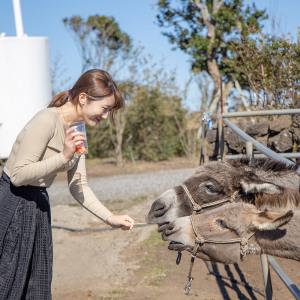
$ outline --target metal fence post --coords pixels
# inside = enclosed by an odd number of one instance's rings
[[[268,260],[266,254],[262,254],[260,257],[262,270],[263,272],[264,285],[265,297],[266,300],[271,300],[273,292],[269,266]],[[247,157],[249,160],[251,162],[253,158],[253,143],[246,141],[246,153]]]
[[[201,122],[201,137],[200,152],[200,156],[199,165],[203,164],[203,163],[207,162],[208,158],[207,153],[207,143],[206,141],[207,127],[206,123],[203,118]]]
[[[222,118],[219,118],[218,121],[218,150],[217,159],[220,160],[224,160],[224,148],[225,144],[224,137],[224,126]]]
[[[246,155],[250,162],[252,161],[253,157],[253,143],[252,143],[248,141],[246,143]]]
[[[271,265],[273,269],[284,283],[289,290],[295,298],[295,299],[300,300],[300,291],[298,287],[295,284],[285,273],[280,267],[276,261],[274,257],[268,255],[267,257],[268,259],[269,264]]]
[[[269,265],[268,261],[267,256],[266,254],[261,254],[263,255],[260,255],[261,264],[263,272],[264,285],[265,297],[266,300],[272,300],[272,296],[273,294],[271,278],[270,273]]]

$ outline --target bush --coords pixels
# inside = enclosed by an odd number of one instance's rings
[[[178,123],[182,126],[185,112],[181,105],[181,99],[177,97],[163,94],[158,87],[152,88],[140,87],[135,97],[131,103],[128,113],[127,125],[125,135],[124,153],[127,158],[141,160],[150,160],[157,161],[167,159],[173,156],[183,155],[183,149],[178,136],[179,132]]]

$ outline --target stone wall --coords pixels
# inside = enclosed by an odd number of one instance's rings
[[[282,153],[287,152],[300,152],[300,115],[295,115],[291,116],[285,115],[277,117],[257,117],[254,123],[250,122],[249,118],[241,118],[237,121],[231,118],[231,121],[244,131],[255,139],[276,152]],[[225,127],[224,131],[225,147],[225,154],[241,154],[246,152],[245,146],[245,142],[241,139],[230,128]],[[217,159],[217,128],[215,126],[207,132],[207,151],[210,159]]]

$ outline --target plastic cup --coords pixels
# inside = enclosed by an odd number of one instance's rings
[[[86,131],[85,123],[83,122],[76,122],[71,125],[76,131],[83,133],[84,133],[85,139],[81,144],[76,145],[76,149],[75,152],[81,155],[82,154],[87,154],[88,152],[88,147]]]

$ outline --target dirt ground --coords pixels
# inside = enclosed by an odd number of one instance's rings
[[[243,264],[226,266],[219,264],[213,267],[214,272],[220,275],[217,278],[209,273],[207,266],[201,261],[197,259],[194,269],[194,278],[191,296],[185,296],[183,289],[188,271],[190,258],[188,254],[184,254],[180,266],[175,265],[176,253],[167,250],[167,243],[162,241],[154,226],[138,227],[129,232],[118,230],[110,230],[79,206],[61,205],[53,207],[52,214],[53,224],[67,226],[75,228],[103,228],[103,232],[84,232],[76,233],[58,229],[53,229],[54,246],[53,300],[91,300],[113,300],[122,299],[127,300],[160,299],[164,300],[195,299],[211,300],[226,299],[263,299],[263,283],[259,257],[250,257]],[[143,222],[145,213],[149,210],[152,199],[133,199],[122,204],[122,209],[119,209],[121,203],[109,203],[110,209],[120,213],[128,213],[139,222]],[[277,259],[284,270],[296,284],[300,285],[300,263],[293,261]],[[272,278],[274,299],[294,299],[272,270]]]

